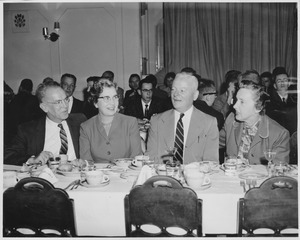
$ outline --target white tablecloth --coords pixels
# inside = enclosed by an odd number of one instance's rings
[[[124,198],[129,192],[133,185],[133,177],[129,180],[122,179],[117,175],[111,175],[111,180],[108,186],[101,188],[95,189],[80,187],[77,190],[67,191],[70,197],[74,199],[78,235],[117,236],[125,236]],[[210,234],[224,233],[231,234],[237,233],[237,203],[239,199],[245,195],[243,189],[240,185],[240,179],[236,176],[226,176],[222,170],[211,175],[212,184],[210,188],[197,192],[198,197],[203,200],[203,233]],[[264,166],[253,166],[248,171],[257,171],[268,174]],[[58,176],[60,181],[54,186],[61,187],[67,186],[66,177]]]
[[[98,188],[88,188],[81,186],[74,190],[66,190],[70,197],[74,199],[77,231],[78,236],[125,236],[124,198],[130,191],[136,178],[131,176],[127,179],[120,178],[119,174],[112,174],[110,177],[110,184],[104,187]],[[212,184],[210,188],[197,192],[198,197],[203,200],[203,234],[237,234],[237,201],[245,195],[243,189],[240,185],[240,180],[238,176],[226,176],[222,170],[218,172],[210,175]],[[80,177],[66,177],[61,175],[57,175],[59,181],[53,186],[64,188],[72,181]],[[244,171],[252,171],[267,174],[266,166],[256,165]],[[260,184],[264,179],[257,182]]]

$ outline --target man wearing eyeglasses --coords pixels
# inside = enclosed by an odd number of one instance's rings
[[[138,91],[139,96],[135,97],[131,97],[125,110],[125,115],[127,115],[135,117],[139,119],[145,119],[150,120],[151,116],[154,114],[160,113],[164,111],[164,109],[162,101],[158,98],[153,97],[153,91],[154,91],[153,87],[154,85],[152,79],[147,77],[145,78],[139,82],[139,86]]]
[[[11,145],[5,148],[4,157],[4,164],[10,164],[21,165],[26,162],[28,164],[39,164],[43,165],[47,163],[49,159],[62,154],[68,155],[69,160],[73,160],[79,157],[79,128],[81,123],[87,119],[83,114],[68,114],[69,99],[64,91],[57,82],[51,82],[45,84],[43,83],[38,86],[36,93],[40,103],[40,108],[47,114],[39,119],[19,125],[17,132],[17,134],[13,140]]]

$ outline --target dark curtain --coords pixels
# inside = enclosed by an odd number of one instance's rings
[[[218,89],[224,80],[225,73],[229,70],[233,69],[238,70],[243,72],[249,69],[254,69],[261,73],[265,71],[271,71],[277,66],[285,66],[290,76],[297,77],[297,14],[296,3],[180,3],[164,3],[165,55],[165,73],[171,71],[178,72],[184,67],[188,66],[194,68],[202,77],[214,80]]]

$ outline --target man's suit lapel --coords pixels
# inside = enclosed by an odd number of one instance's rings
[[[172,110],[161,119],[162,123],[162,130],[161,128],[164,144],[165,144],[164,148],[166,149],[168,146],[168,148],[174,146],[174,137],[175,139],[174,130],[174,110]]]
[[[136,104],[136,108],[137,114],[136,116],[141,116],[141,119],[145,118],[144,117],[143,109],[142,104],[140,96],[137,100]]]
[[[188,147],[192,145],[197,139],[199,136],[199,132],[201,135],[201,125],[200,120],[199,122],[201,116],[196,116],[198,115],[195,110],[195,108],[194,108],[192,113],[189,128],[187,138],[185,142],[186,147]]]
[[[39,153],[43,151],[45,141],[46,123],[46,116],[43,117],[38,120],[38,122],[36,128],[36,132],[34,140],[36,142],[31,146],[36,146],[36,152]]]
[[[74,121],[70,116],[66,121],[68,125],[72,140],[74,148],[76,155],[77,156],[79,156],[79,152],[78,151],[79,147],[78,143],[79,135],[77,128],[77,127],[74,122]]]

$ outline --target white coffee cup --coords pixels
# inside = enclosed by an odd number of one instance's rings
[[[131,163],[133,159],[131,158],[120,158],[118,159],[117,159],[114,161],[116,165],[123,168],[127,168]]]
[[[204,173],[199,171],[199,169],[188,169],[184,171],[186,181],[189,186],[194,189],[198,189],[202,187],[203,185],[207,185],[211,183],[209,176]]]
[[[3,174],[3,184],[4,188],[7,188],[15,186],[16,184],[19,180],[18,176],[17,178],[17,173],[14,171],[4,171]]]
[[[139,155],[135,157],[132,161],[132,165],[136,166],[137,167],[142,167],[144,165],[144,161],[148,161],[149,160],[149,156],[143,155]]]
[[[100,185],[102,183],[109,181],[109,176],[104,174],[102,171],[96,170],[94,171],[90,171],[82,172],[82,177],[86,180],[88,184],[93,186]]]
[[[60,159],[60,163],[63,164],[67,163],[68,159],[68,155],[64,154],[61,154],[59,155]]]

